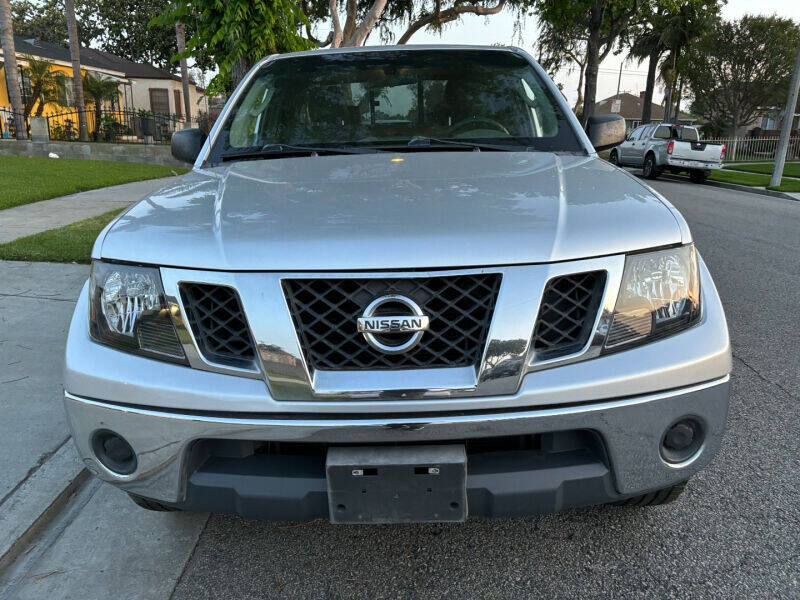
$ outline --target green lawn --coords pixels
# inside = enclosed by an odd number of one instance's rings
[[[769,187],[770,181],[770,176],[768,175],[729,170],[715,170],[710,173],[709,180],[731,183],[748,186],[767,187],[772,190],[791,192],[800,192],[800,180],[795,180],[783,178],[780,186],[774,187]]]
[[[2,155],[0,162],[0,210],[37,201],[93,189],[130,182],[169,176],[178,173],[185,173],[187,169],[150,164],[72,159],[11,156]]]
[[[773,171],[774,163],[754,163],[750,164],[739,164],[724,167],[729,170],[741,171],[771,175]],[[787,162],[784,167],[783,176],[796,177],[800,178],[800,162]]]
[[[118,209],[58,228],[20,238],[4,244],[0,244],[0,260],[33,261],[89,263],[93,244],[102,229],[116,216],[124,209]]]

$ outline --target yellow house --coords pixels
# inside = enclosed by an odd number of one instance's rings
[[[63,74],[66,80],[65,92],[59,101],[46,104],[42,112],[43,117],[73,112],[72,119],[77,121],[72,91],[72,68],[69,49],[65,46],[14,35],[15,48],[19,70],[19,83],[23,105],[29,100],[32,92],[30,82],[26,68],[28,64],[26,57],[30,56],[50,63],[52,71]],[[125,105],[125,90],[130,87],[130,82],[125,78],[124,73],[100,64],[88,57],[82,60],[82,74],[89,72],[118,81],[120,91],[118,100],[106,103],[105,109],[119,109]],[[8,94],[2,48],[0,51],[0,121],[1,135],[8,136],[4,117],[9,119],[11,106]],[[38,112],[40,102],[36,101],[31,110],[32,115]],[[86,108],[90,110],[94,107],[89,103]]]
[[[96,49],[80,48],[82,74],[89,72],[118,82],[119,97],[111,102],[106,101],[101,108],[101,118],[105,120],[111,119],[117,123],[118,131],[133,137],[140,135],[137,111],[146,110],[158,115],[158,125],[172,129],[176,128],[176,124],[184,120],[183,92],[180,78],[165,70],[146,64],[136,63]],[[19,83],[23,104],[30,100],[32,91],[26,71],[27,62],[26,55],[49,62],[52,70],[63,74],[66,79],[65,90],[58,102],[50,102],[43,108],[42,116],[48,117],[51,137],[55,139],[71,139],[77,127],[78,116],[74,103],[72,88],[72,66],[68,46],[14,35],[15,49],[20,72]],[[9,137],[7,122],[10,118],[10,103],[7,92],[2,49],[0,49],[0,137]],[[203,89],[192,83],[188,86],[193,118],[200,111],[208,111]],[[85,98],[88,125],[90,133],[98,130],[94,107],[89,99]],[[37,101],[31,109],[31,114],[36,114],[39,105]]]

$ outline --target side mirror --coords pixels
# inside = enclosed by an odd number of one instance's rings
[[[173,132],[171,139],[171,153],[177,159],[189,163],[194,163],[200,152],[207,136],[199,129],[186,129]]]
[[[605,114],[603,115],[596,115],[589,118],[586,129],[588,136],[596,151],[607,149],[618,145],[626,140],[626,127],[624,118],[620,115],[614,114]]]

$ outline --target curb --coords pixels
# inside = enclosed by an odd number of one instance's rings
[[[0,514],[0,571],[6,568],[20,555],[35,536],[63,507],[69,500],[73,494],[89,477],[89,473],[78,459],[73,446],[69,439],[26,480],[3,504]]]
[[[763,195],[795,201],[800,201],[800,199],[783,192],[769,190],[761,188],[730,183],[707,180],[701,185],[705,185],[749,193]],[[661,179],[676,181],[689,182],[689,177],[678,175],[664,173],[658,176]]]

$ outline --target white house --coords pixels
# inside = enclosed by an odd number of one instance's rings
[[[100,50],[89,48],[81,48],[81,55],[96,64],[102,64],[108,68],[122,73],[129,82],[129,89],[125,90],[125,100],[126,108],[136,110],[149,110],[156,114],[174,115],[182,118],[185,112],[183,103],[181,77],[149,64],[137,63]],[[208,102],[204,94],[204,90],[191,81],[189,88],[191,116],[195,118],[199,110],[208,113]]]

